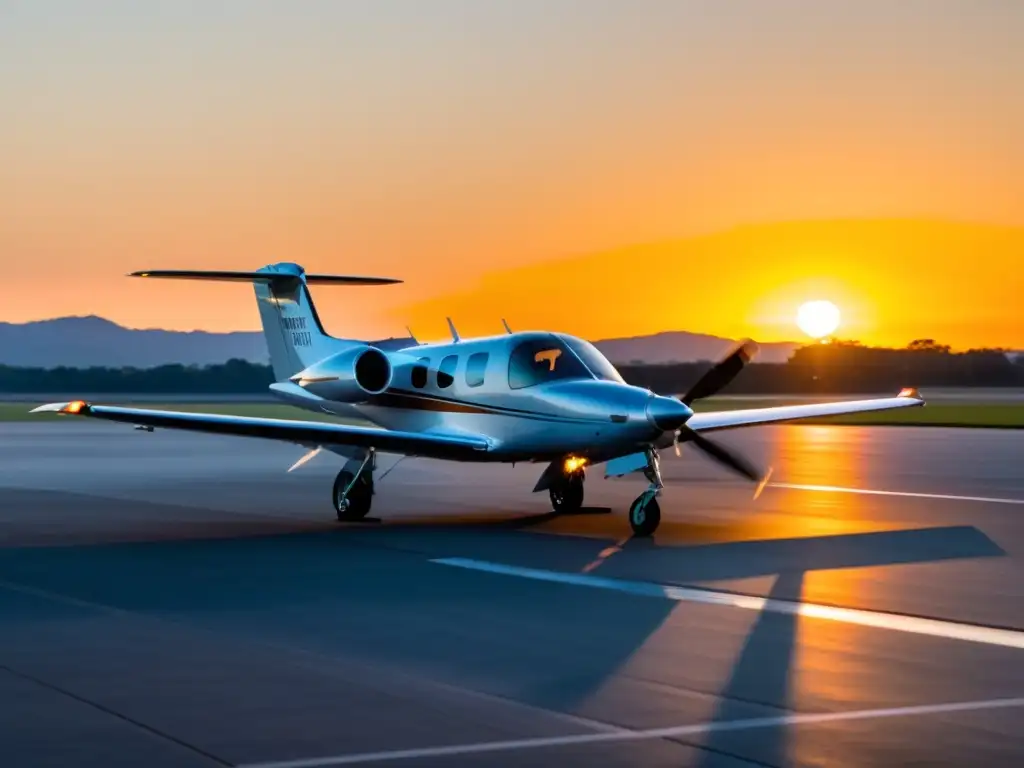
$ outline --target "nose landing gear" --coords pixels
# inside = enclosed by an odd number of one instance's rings
[[[646,452],[647,458],[647,465],[644,470],[644,474],[651,484],[632,504],[629,511],[629,521],[634,535],[638,537],[649,537],[659,528],[661,517],[660,508],[657,499],[664,487],[660,471],[660,462],[657,452],[652,448],[648,448]]]
[[[375,453],[371,448],[364,457],[350,460],[337,475],[333,486],[332,499],[339,521],[350,522],[365,519],[371,508],[374,491],[373,472],[376,466]]]

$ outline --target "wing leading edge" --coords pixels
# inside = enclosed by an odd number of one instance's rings
[[[695,414],[687,421],[687,426],[698,432],[706,432],[750,426],[830,416],[924,406],[924,402],[917,389],[903,389],[896,397],[802,405],[785,406],[702,413]]]
[[[412,455],[428,458],[442,458],[480,461],[490,448],[488,441],[481,437],[451,434],[406,432],[325,422],[296,421],[279,419],[142,409],[111,406],[94,405],[81,401],[46,404],[33,409],[32,413],[49,412],[88,417],[148,427],[174,429],[225,435],[261,438],[308,445],[337,445],[373,448],[382,452]]]

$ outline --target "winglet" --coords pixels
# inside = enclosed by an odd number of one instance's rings
[[[51,412],[61,414],[79,415],[80,414],[84,415],[88,413],[91,406],[83,400],[74,400],[74,401],[59,403],[52,403],[39,406],[31,410],[30,413],[34,413]]]
[[[447,317],[447,322],[452,336],[453,342],[460,342],[460,337],[455,327],[451,317]]]

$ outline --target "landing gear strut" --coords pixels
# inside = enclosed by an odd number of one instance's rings
[[[549,493],[553,510],[557,513],[570,513],[577,512],[582,506],[584,498],[584,492],[585,470],[581,467],[573,471],[563,474],[550,486]]]
[[[338,521],[356,521],[364,519],[369,513],[374,492],[373,473],[376,464],[375,453],[371,448],[363,457],[350,460],[337,475],[334,483],[332,497]]]
[[[648,462],[643,474],[649,480],[650,485],[647,490],[634,500],[629,511],[629,521],[634,535],[638,537],[647,537],[652,535],[659,526],[661,517],[660,508],[657,499],[664,486],[661,478],[659,457],[654,448],[648,448],[646,452]]]

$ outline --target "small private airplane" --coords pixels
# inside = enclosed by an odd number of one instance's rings
[[[606,477],[642,472],[649,484],[630,506],[629,521],[635,536],[651,536],[661,521],[658,498],[663,489],[658,452],[688,443],[761,489],[768,477],[744,457],[705,436],[714,431],[834,415],[918,406],[925,404],[915,388],[889,398],[701,413],[692,411],[691,403],[718,393],[743,369],[758,349],[751,341],[741,344],[680,397],[663,396],[627,383],[612,364],[590,343],[559,332],[511,332],[489,337],[461,339],[449,318],[452,342],[421,344],[414,339],[373,342],[331,337],[322,327],[308,285],[386,285],[402,281],[386,278],[309,274],[296,263],[279,263],[251,271],[162,270],[131,273],[133,277],[246,282],[253,284],[275,379],[269,391],[282,401],[306,410],[339,417],[339,422],[290,420],[96,405],[80,400],[42,405],[32,412],[54,412],[130,424],[143,431],[164,428],[283,441],[308,449],[297,466],[323,449],[347,459],[333,484],[333,506],[341,522],[365,519],[371,508],[378,453],[468,462],[545,463],[533,492],[548,491],[555,513],[572,512],[583,506],[586,468],[604,464]]]

